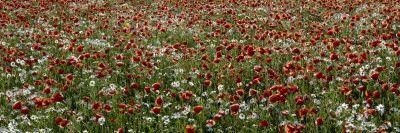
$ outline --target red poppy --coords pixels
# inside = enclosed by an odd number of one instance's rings
[[[216,114],[215,116],[214,114],[214,119],[218,120],[221,119],[222,116],[218,114]]]
[[[105,104],[103,108],[103,110],[105,110],[107,112],[111,112],[112,108],[110,105],[106,104]]]
[[[242,89],[240,89],[236,91],[237,94],[241,96],[244,95],[244,90]]]
[[[89,102],[90,101],[89,97],[83,97],[83,99],[85,102]]]
[[[124,63],[122,62],[117,62],[117,66],[120,67],[124,65]]]
[[[343,86],[341,90],[340,90],[342,95],[349,95],[352,91],[352,89],[351,88],[347,86]]]
[[[260,79],[258,78],[254,79],[253,79],[251,83],[252,84],[260,84]],[[262,79],[262,78],[261,77],[261,79]]]
[[[374,115],[376,114],[376,110],[374,109],[368,109],[366,112],[367,114]]]
[[[304,103],[304,101],[303,96],[296,96],[295,99],[295,104],[298,105],[303,105]]]
[[[310,110],[309,115],[312,116],[316,115],[317,113],[317,111],[313,106]]]
[[[400,67],[400,62],[398,62],[395,64],[395,68]],[[399,39],[400,37],[400,32],[398,33],[399,35]]]
[[[204,83],[204,85],[209,86],[211,86],[212,82],[210,80],[206,80]]]
[[[156,101],[155,102],[157,106],[161,107],[163,102],[162,98],[161,97],[157,97]]]
[[[325,77],[325,75],[320,71],[316,73],[315,72],[314,77],[316,77],[317,79],[321,79]]]
[[[373,95],[374,98],[379,98],[381,95],[379,91],[378,90],[374,92]]]
[[[72,74],[67,74],[65,78],[68,80],[73,80],[74,78]]]
[[[392,86],[390,89],[392,93],[396,94],[398,97],[400,95],[399,90],[395,87]]]
[[[365,92],[366,98],[370,98],[372,95],[372,93],[370,91],[366,90]]]
[[[60,69],[56,71],[58,72],[56,73],[63,74],[64,74],[65,70],[64,69]]]
[[[218,115],[225,116],[226,112],[225,114],[225,111],[221,110],[217,113],[220,114]]]
[[[139,88],[137,84],[136,83],[132,83],[130,86],[130,88],[133,88],[137,90]]]
[[[301,117],[307,116],[306,115],[308,111],[308,110],[305,106],[301,109],[300,110],[299,112]]]
[[[276,94],[269,97],[269,102],[272,103],[279,102],[281,99],[281,95],[280,94]]]
[[[18,101],[19,102],[14,103],[12,107],[14,109],[21,109],[22,107],[22,102]]]
[[[335,60],[338,61],[338,59],[339,59],[337,54],[335,52],[331,52],[333,53],[330,53],[330,58],[331,60]]]
[[[161,86],[161,84],[159,83],[155,83],[151,86],[156,90],[158,90]]]
[[[370,73],[370,77],[374,80],[377,80],[379,77],[379,72],[375,72],[371,74]]]
[[[105,69],[106,65],[102,62],[98,64],[98,69],[102,70]]]
[[[240,107],[239,104],[233,104],[231,107],[231,115],[236,115],[237,114]]]
[[[206,77],[206,79],[208,79],[212,78],[212,74],[209,72],[205,75]]]
[[[201,106],[196,106],[193,108],[195,110],[191,111],[197,114],[200,114],[202,109],[204,108]]]
[[[78,53],[78,54],[82,52],[84,47],[84,45],[81,45],[77,47],[76,50]]]
[[[120,109],[120,114],[125,114],[127,112],[123,109]]]
[[[356,88],[358,89],[357,90],[361,91],[365,90],[365,87],[364,86],[360,86]]]
[[[286,110],[282,111],[281,110],[281,114],[284,116],[288,115],[290,113]]]
[[[48,79],[44,82],[50,86],[54,84],[55,82],[56,81],[52,79]]]
[[[260,72],[262,69],[262,67],[256,66],[254,66],[254,70],[257,72]]]
[[[253,89],[250,89],[249,92],[249,96],[252,96],[257,94],[259,92]]]
[[[186,132],[189,133],[194,133],[195,131],[195,127],[194,127],[190,125],[186,125]]]
[[[53,97],[54,101],[57,102],[62,102],[64,98],[64,97],[61,92],[54,94]]]
[[[268,127],[268,124],[266,120],[264,120],[258,125],[261,127]]]
[[[119,133],[124,133],[124,132],[123,128],[120,128],[116,131]]]
[[[51,93],[49,92],[51,91],[49,86],[47,86],[43,89],[43,93],[47,94]]]
[[[217,64],[222,60],[219,58],[215,58],[213,62],[213,63]]]
[[[172,97],[176,97],[176,93],[173,92],[169,95]]]
[[[102,113],[97,113],[95,116],[95,122],[98,123],[98,119],[103,118],[104,117]]]
[[[205,62],[202,66],[202,69],[207,70],[209,70],[208,66]]]
[[[268,97],[272,95],[272,91],[270,89],[266,89],[266,91],[265,89],[262,95],[264,97]]]
[[[68,87],[70,86],[66,85],[64,87],[63,85],[63,90],[66,91],[70,88]]]
[[[323,124],[323,119],[320,117],[316,119],[315,124],[318,126]]]
[[[161,107],[153,107],[152,110],[154,113],[154,114],[158,115],[160,112],[161,111]]]
[[[92,108],[95,110],[100,110],[102,107],[101,103],[99,102],[94,101],[93,104]]]
[[[64,120],[60,123],[60,127],[63,128],[70,124],[70,121],[68,120]]]
[[[208,120],[207,119],[206,124],[211,124],[213,126],[217,123],[215,121],[210,119],[211,120]]]
[[[63,121],[63,118],[59,117],[58,116],[55,120],[55,121],[57,124]]]
[[[388,90],[389,88],[387,83],[386,83],[382,85],[382,89],[384,90]]]
[[[28,114],[29,113],[29,109],[27,108],[21,108],[20,111],[22,114]]]
[[[286,132],[287,133],[294,133],[299,132],[299,129],[295,126],[297,125],[292,124],[294,125],[286,125],[284,128]]]
[[[136,110],[133,108],[129,108],[128,111],[129,114],[131,114]]]

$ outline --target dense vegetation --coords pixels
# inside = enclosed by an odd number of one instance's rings
[[[185,132],[377,132],[400,132],[399,90],[400,76],[399,40],[400,36],[400,5],[398,0],[350,0],[210,0],[206,1],[190,0],[144,0],[140,1],[66,0],[1,0],[0,5],[0,127],[0,132]]]

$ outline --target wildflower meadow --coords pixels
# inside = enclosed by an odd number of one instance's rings
[[[366,132],[392,133],[400,131],[400,47],[400,0],[395,0],[0,0],[0,132],[87,133],[125,133],[160,132],[183,133],[205,132],[232,133],[271,132],[290,133],[303,132],[307,133]]]

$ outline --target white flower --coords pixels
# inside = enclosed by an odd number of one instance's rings
[[[13,92],[9,91],[7,91],[6,94],[7,97],[13,97]]]
[[[253,97],[250,101],[251,104],[253,104],[255,100]]]
[[[193,82],[189,82],[189,85],[192,86],[195,84]]]
[[[33,120],[37,120],[39,118],[35,115],[32,115],[31,118]]]
[[[342,124],[344,122],[342,121],[338,121],[336,125],[336,127]]]
[[[94,85],[95,87],[95,81],[90,81],[89,85],[93,87]]]
[[[115,90],[116,86],[115,84],[110,84],[110,88],[113,90]]]
[[[11,66],[13,67],[17,66],[15,64],[15,62],[11,62]]]
[[[379,113],[383,114],[384,112],[384,105],[380,104],[377,106],[376,105],[376,109]]]
[[[180,82],[182,83],[187,83],[187,80],[185,79]]]
[[[182,112],[183,115],[186,115],[190,112],[185,110],[183,111]]]
[[[314,99],[314,103],[317,105],[320,105],[321,104],[320,100],[316,99]]]
[[[166,125],[171,121],[168,119],[164,121],[164,125],[165,123]]]
[[[394,127],[394,129],[398,132],[400,132],[400,128],[398,127]]]
[[[172,87],[178,88],[180,86],[180,82],[178,81],[173,82],[171,83]]]
[[[218,90],[221,91],[223,90],[224,85],[218,85]]]
[[[391,121],[390,123],[388,120],[387,125],[388,127],[392,127]]]
[[[80,116],[78,117],[77,117],[76,121],[79,122],[83,120],[83,118],[84,117]]]
[[[212,127],[212,124],[207,124],[206,126],[210,128]]]
[[[245,119],[245,116],[242,112],[239,116],[240,119]]]
[[[104,125],[105,119],[106,118],[102,117],[98,119],[98,123],[101,125]]]
[[[266,98],[262,98],[261,101],[262,102],[264,102],[268,100]]]

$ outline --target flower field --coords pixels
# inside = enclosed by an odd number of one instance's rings
[[[1,0],[0,8],[0,132],[68,132],[72,133],[127,132],[264,132],[307,132],[400,132],[400,42],[400,0],[109,0]]]

